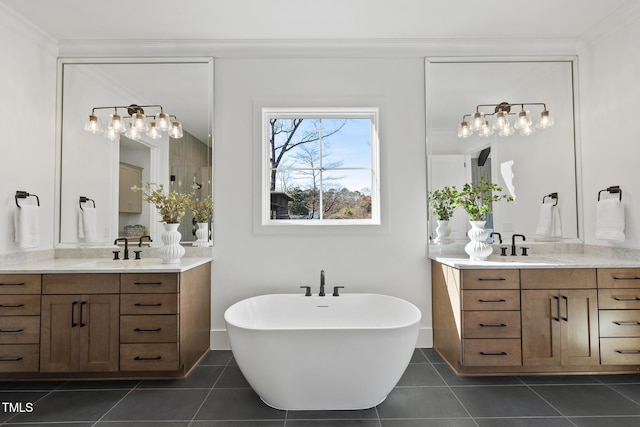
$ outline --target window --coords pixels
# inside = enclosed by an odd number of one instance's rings
[[[378,153],[378,108],[332,108],[296,109],[262,108],[263,136],[263,207],[262,212],[264,225],[287,224],[309,225],[328,224],[379,224]]]

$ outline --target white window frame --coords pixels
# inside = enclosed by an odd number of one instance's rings
[[[380,225],[379,138],[379,109],[375,107],[327,107],[281,108],[263,107],[262,112],[262,163],[261,222],[263,226],[326,226],[363,225]],[[371,202],[371,218],[365,219],[323,219],[303,220],[271,219],[270,171],[271,171],[269,138],[270,134],[270,120],[275,118],[354,119],[371,119],[371,171],[372,175]]]

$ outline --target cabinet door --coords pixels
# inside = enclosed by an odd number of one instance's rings
[[[563,365],[599,365],[599,358],[598,314],[597,307],[597,290],[562,290],[561,295],[561,317]]]
[[[84,295],[81,300],[79,308],[79,371],[117,371],[119,362],[119,295],[107,295],[97,294],[95,295]]]
[[[524,366],[550,366],[562,364],[561,351],[561,324],[559,319],[560,299],[556,290],[523,290],[521,303],[523,362]]]
[[[42,295],[41,324],[41,347],[40,368],[41,372],[73,372],[78,370],[78,359],[79,349],[78,345],[79,329],[79,309],[80,297],[76,295]]]

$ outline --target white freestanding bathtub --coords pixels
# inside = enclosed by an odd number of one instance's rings
[[[243,300],[229,307],[224,314],[233,354],[240,369],[250,384],[265,403],[277,409],[296,410],[347,410],[371,408],[382,402],[397,383],[410,362],[417,339],[421,314],[419,309],[407,301],[394,297],[376,294],[347,294],[334,297],[329,294],[323,297],[292,294],[278,294],[257,296]]]

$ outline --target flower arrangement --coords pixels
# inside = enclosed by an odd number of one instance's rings
[[[451,187],[445,186],[444,188],[433,191],[429,196],[428,200],[433,213],[438,220],[445,221],[450,220],[453,215],[455,208],[457,207],[456,203],[456,195],[458,192],[455,186]]]
[[[212,198],[210,195],[205,198],[201,200],[197,199],[193,201],[191,208],[192,212],[197,223],[207,223],[211,221],[213,214]]]
[[[511,196],[504,194],[495,194],[504,190],[496,184],[488,182],[482,176],[477,184],[465,184],[461,191],[455,191],[455,199],[454,204],[457,206],[462,206],[469,216],[470,221],[480,221],[485,220],[485,215],[492,212],[491,203],[503,200],[509,202],[514,200]]]
[[[144,201],[148,202],[154,205],[162,217],[162,221],[168,224],[173,223],[179,223],[182,218],[185,214],[187,210],[193,206],[194,191],[185,194],[174,191],[167,192],[162,184],[150,183],[146,182],[142,187],[134,186],[131,189],[135,192],[141,192]]]

